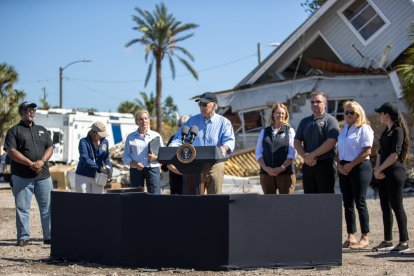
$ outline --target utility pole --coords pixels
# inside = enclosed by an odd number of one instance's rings
[[[73,64],[83,62],[91,62],[91,60],[78,60],[70,63],[64,67],[59,67],[59,107],[62,108],[63,108],[63,92],[62,85],[63,75],[63,71],[68,67]]]

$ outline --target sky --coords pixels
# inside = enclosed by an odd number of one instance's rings
[[[135,7],[151,11],[162,1],[143,0],[0,0],[0,24],[2,31],[0,46],[0,63],[6,63],[13,66],[19,75],[19,80],[14,87],[23,90],[26,94],[26,100],[39,104],[46,90],[48,103],[52,106],[59,106],[59,67],[66,67],[63,72],[63,108],[94,108],[100,111],[116,112],[121,102],[141,99],[139,93],[155,94],[155,71],[146,88],[144,84],[148,66],[144,58],[144,46],[137,44],[125,48],[126,43],[141,36],[139,32],[132,29],[136,24],[131,17],[136,14]],[[181,22],[199,24],[198,28],[191,30],[194,36],[180,43],[196,58],[192,64],[199,74],[198,82],[175,58],[176,78],[172,79],[168,63],[164,61],[163,74],[163,97],[172,96],[180,114],[188,114],[193,115],[199,113],[198,106],[190,98],[208,91],[215,92],[234,88],[258,63],[257,44],[260,43],[262,60],[275,49],[268,44],[281,43],[309,16],[300,4],[303,0],[164,0],[167,9]],[[81,60],[89,60],[92,62],[80,62],[69,64]]]

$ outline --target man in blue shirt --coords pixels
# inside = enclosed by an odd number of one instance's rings
[[[190,127],[197,126],[199,131],[192,144],[195,146],[219,146],[224,157],[225,156],[233,151],[235,146],[235,137],[233,128],[229,120],[215,112],[218,106],[218,103],[216,95],[210,92],[206,92],[196,99],[200,109],[200,114],[193,116],[178,130],[169,146],[174,147],[180,146],[182,144],[181,137],[181,131],[182,127],[186,126]],[[208,194],[220,194],[222,191],[222,186],[224,175],[224,163],[220,162],[213,165],[211,169],[202,175],[206,189]],[[180,173],[173,165],[169,165],[170,170]]]

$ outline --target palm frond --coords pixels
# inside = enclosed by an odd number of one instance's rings
[[[194,58],[190,52],[186,49],[182,47],[176,46],[172,46],[171,49],[179,51],[186,55],[189,59],[190,58],[191,61],[194,61]]]
[[[152,69],[154,62],[155,61],[153,61],[149,64],[147,73],[144,86],[146,87],[151,76],[151,74],[153,70],[152,71],[153,67]]]
[[[190,72],[192,74],[194,78],[198,80],[199,78],[198,79],[198,74],[194,68],[184,59],[178,56],[176,56],[179,60]]]
[[[176,71],[175,69],[175,65],[173,60],[171,56],[169,54],[168,57],[171,73],[172,71],[172,78],[175,79]]]
[[[175,43],[185,40],[194,36],[194,34],[192,33],[190,34],[188,34],[184,36],[180,37],[175,37],[174,40]]]

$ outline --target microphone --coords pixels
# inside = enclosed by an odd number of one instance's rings
[[[188,143],[192,144],[195,138],[198,134],[199,130],[197,126],[195,125],[193,125],[190,130],[190,136],[187,141],[188,141]]]
[[[184,144],[189,133],[190,128],[187,126],[183,126],[181,132],[182,139],[182,143]]]

